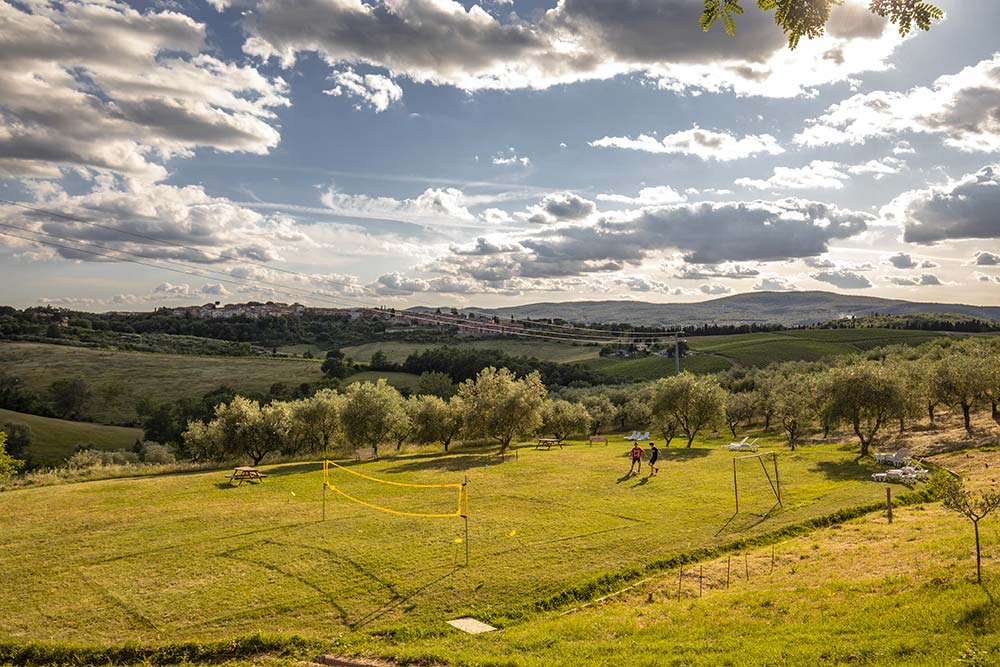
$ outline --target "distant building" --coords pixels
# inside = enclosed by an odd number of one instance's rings
[[[245,317],[251,319],[259,319],[265,317],[276,317],[294,315],[301,315],[307,310],[304,305],[297,303],[291,304],[268,302],[264,303],[254,302],[229,304],[221,306],[211,303],[198,306],[186,306],[170,308],[161,308],[157,312],[165,312],[178,317],[185,317],[205,319],[225,319],[237,317]]]

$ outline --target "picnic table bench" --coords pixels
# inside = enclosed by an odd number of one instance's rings
[[[601,436],[593,435],[589,437],[589,444],[592,445],[596,443],[602,443],[607,446],[608,440],[607,436]]]
[[[267,477],[267,474],[261,472],[256,468],[244,466],[246,467],[237,467],[231,475],[227,475],[226,478],[233,482],[239,481],[239,485],[247,481],[259,481]]]
[[[552,446],[557,445],[561,448],[563,448],[563,445],[561,441],[555,438],[539,438],[535,446],[536,450],[544,447],[547,450],[551,449]]]

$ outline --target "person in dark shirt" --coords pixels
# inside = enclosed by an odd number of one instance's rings
[[[643,453],[643,449],[639,446],[638,442],[636,442],[630,452],[630,456],[631,464],[629,474],[636,474],[641,473],[641,462]],[[639,469],[636,469],[637,465]]]
[[[654,442],[650,442],[650,453],[649,466],[650,470],[649,477],[656,475],[658,472],[657,460],[658,462],[659,451]]]

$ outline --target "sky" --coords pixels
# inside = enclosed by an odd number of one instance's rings
[[[858,0],[833,9],[826,33],[791,50],[772,17],[747,0],[734,37],[699,28],[700,0],[243,0],[0,2],[0,303],[21,307],[49,305],[88,310],[138,310],[214,301],[275,300],[321,306],[493,306],[588,299],[682,302],[759,291],[816,290],[923,301],[1000,305],[1000,52],[996,35],[1000,3],[935,0],[946,18],[905,38]]]

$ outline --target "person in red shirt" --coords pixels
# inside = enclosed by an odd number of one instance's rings
[[[643,454],[643,449],[639,446],[638,442],[636,442],[630,452],[631,467],[629,473],[633,475],[636,474],[641,473],[641,462]]]

